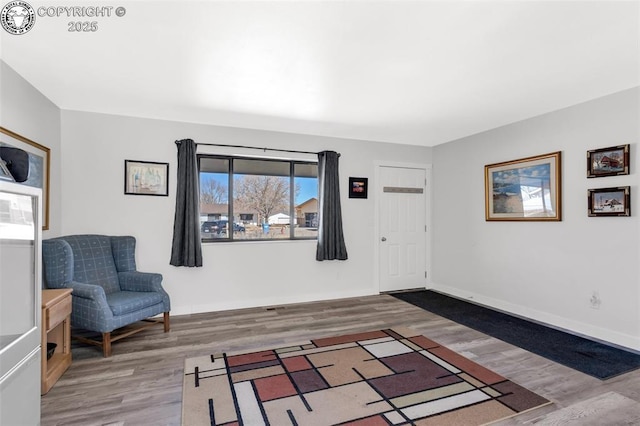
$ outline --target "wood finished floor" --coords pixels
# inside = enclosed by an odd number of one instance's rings
[[[496,424],[503,425],[640,425],[640,369],[606,381],[601,381],[386,295],[339,300],[289,305],[275,309],[260,308],[172,317],[171,332],[164,334],[160,325],[113,345],[113,357],[105,359],[98,348],[74,344],[72,365],[48,394],[42,397],[41,414],[42,425],[180,425],[183,363],[185,358],[220,352],[234,352],[300,342],[308,339],[399,326],[407,326],[552,401],[551,405]]]

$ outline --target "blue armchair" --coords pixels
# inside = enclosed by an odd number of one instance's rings
[[[136,333],[156,323],[164,323],[164,331],[168,332],[170,328],[170,298],[161,285],[162,275],[155,273],[136,272],[135,253],[136,239],[131,236],[73,235],[44,240],[42,244],[44,278],[45,288],[72,288],[72,304],[71,327],[102,333],[102,341],[80,336],[73,336],[80,341],[102,347],[104,357],[111,357],[111,343]],[[148,321],[149,323],[116,336],[111,334],[114,330],[139,321]],[[163,313],[163,319],[154,319],[150,318]]]

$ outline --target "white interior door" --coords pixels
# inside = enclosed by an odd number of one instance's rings
[[[383,166],[379,166],[378,174],[379,180],[378,190],[380,199],[378,216],[379,220],[379,286],[381,292],[395,291],[425,287],[426,281],[426,169]]]

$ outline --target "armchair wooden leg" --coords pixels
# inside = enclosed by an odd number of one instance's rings
[[[105,358],[110,357],[112,353],[111,348],[111,334],[112,333],[108,332],[106,333],[102,333],[102,339],[103,355]]]
[[[164,321],[163,319],[164,325],[164,331],[165,333],[170,331],[170,317],[169,312],[164,312]]]

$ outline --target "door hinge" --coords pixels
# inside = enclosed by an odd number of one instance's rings
[[[427,277],[427,271],[425,271],[425,280]]]

